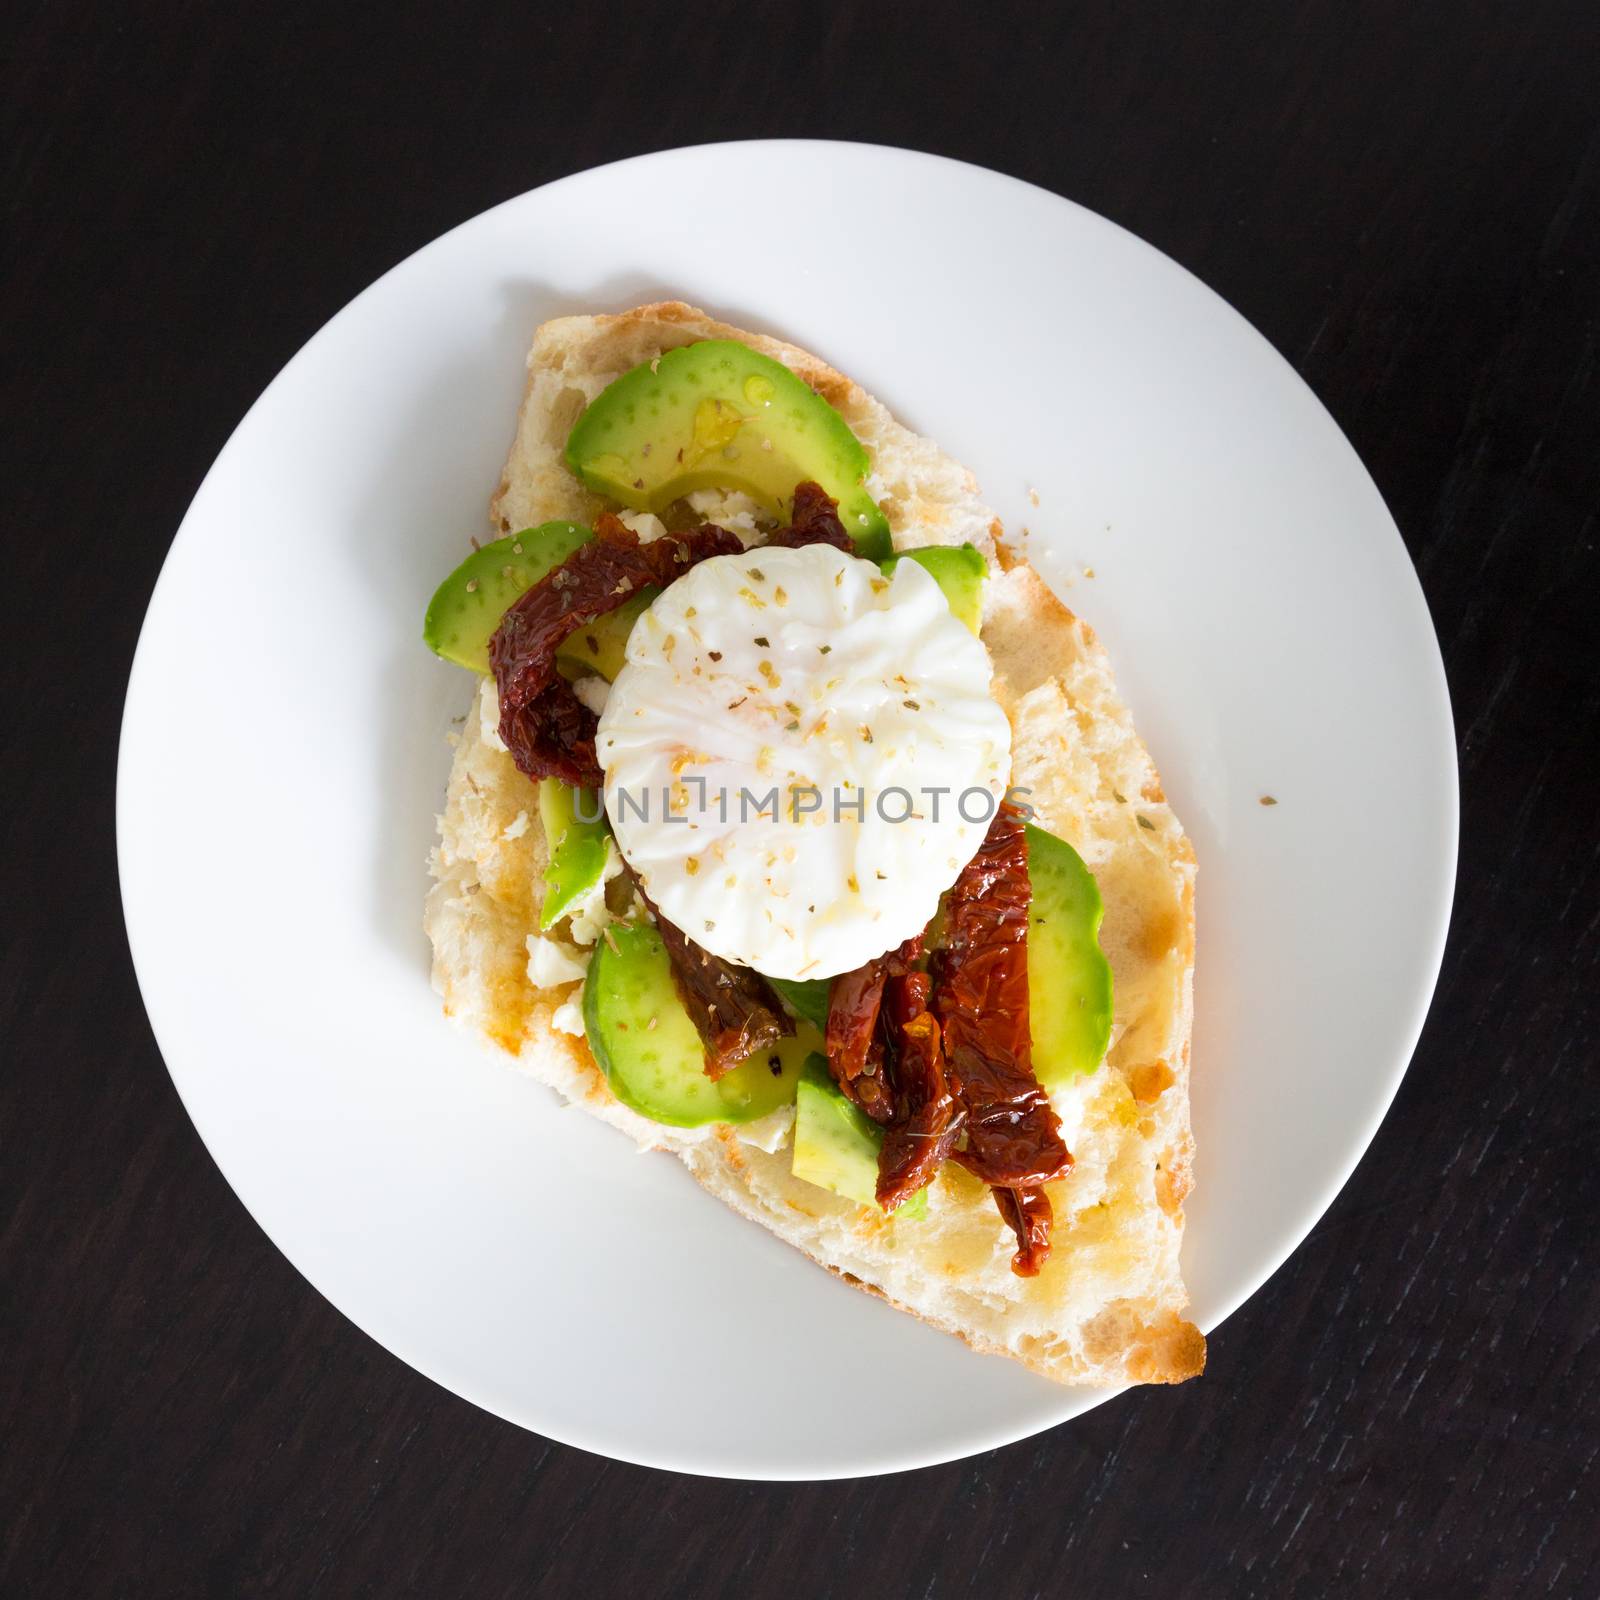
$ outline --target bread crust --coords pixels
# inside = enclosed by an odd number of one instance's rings
[[[1020,1280],[1008,1270],[1012,1241],[983,1187],[949,1164],[930,1190],[927,1221],[897,1223],[792,1178],[786,1151],[761,1150],[725,1126],[681,1131],[648,1122],[615,1099],[582,1039],[555,1027],[557,1008],[572,990],[537,990],[527,976],[527,938],[537,931],[544,853],[532,790],[498,742],[493,684],[485,680],[454,757],[424,921],[434,947],[434,981],[449,1012],[506,1051],[520,1067],[636,1141],[675,1154],[707,1190],[805,1252],[834,1275],[988,1353],[1010,1356],[1053,1381],[1110,1384],[1184,1381],[1204,1369],[1205,1339],[1182,1314],[1187,1299],[1179,1266],[1184,1201],[1193,1182],[1188,1090],[1193,1003],[1195,859],[1093,634],[1003,537],[970,472],[897,422],[854,382],[797,346],[729,327],[682,303],[664,302],[609,316],[559,318],[536,331],[515,439],[490,509],[497,533],[555,518],[591,519],[601,507],[563,465],[564,439],[582,406],[623,371],[668,349],[703,338],[738,338],[789,366],[843,414],[874,459],[872,484],[897,545],[973,542],[992,563],[983,634],[994,664],[993,692],[1012,722],[1014,775],[1044,824],[1071,842],[1095,872],[1107,909],[1101,937],[1116,978],[1115,1019],[1106,1064],[1064,1095],[1063,1113],[1076,1167],[1050,1190],[1057,1216],[1055,1254],[1038,1279]]]

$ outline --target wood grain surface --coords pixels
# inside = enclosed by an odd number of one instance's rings
[[[1600,13],[1592,2],[996,5],[454,5],[74,5],[18,0],[3,32],[4,670],[1,1193],[0,1590],[7,1596],[932,1596],[1597,1596],[1600,1592],[1600,859],[1597,509],[1600,499]],[[1233,302],[1294,364],[1349,434],[1389,502],[1420,572],[1444,648],[1460,741],[1464,810],[1455,925],[1431,1017],[1397,1102],[1348,1188],[1290,1263],[1214,1336],[1205,1379],[1174,1391],[1134,1392],[1038,1439],[956,1465],[854,1485],[717,1484],[615,1465],[520,1432],[431,1385],[353,1329],[269,1245],[217,1173],[175,1096],[146,1022],[121,931],[112,789],[123,688],[147,598],[176,525],[209,463],[255,395],[319,324],[387,266],[481,208],[560,175],[651,148],[753,135],[816,135],[919,146],[997,167],[1089,205],[1171,254]]]

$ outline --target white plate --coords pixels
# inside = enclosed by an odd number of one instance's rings
[[[530,332],[545,317],[675,296],[828,357],[976,471],[991,503],[1102,637],[1201,863],[1193,1110],[1200,1155],[1184,1258],[1198,1322],[1212,1329],[1283,1261],[1327,1206],[1372,1137],[1413,1048],[1437,973],[1451,898],[1458,817],[1452,725],[1436,640],[1412,568],[1378,493],[1331,419],[1275,352],[1207,288],[1123,230],[1042,190],[947,160],[875,147],[763,142],[672,151],[583,174],[505,203],[422,249],[362,294],[305,345],[247,415],[196,495],[151,600],[126,702],[117,800],[121,880],[133,953],[154,1029],[186,1107],[228,1180],[269,1236],[324,1295],[396,1355],[470,1400],[545,1435],[615,1457],[688,1471],[775,1479],[856,1475],[940,1462],[1030,1435],[1101,1401],[966,1348],[842,1285],[702,1193],[672,1159],[636,1157],[621,1138],[515,1073],[441,1018],[418,921],[451,724],[473,686],[419,643],[425,600],[478,532],[508,444]]]

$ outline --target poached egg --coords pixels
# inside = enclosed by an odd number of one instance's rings
[[[937,582],[915,561],[901,560],[888,578],[875,565],[822,544],[795,549],[768,547],[705,560],[667,587],[631,630],[624,666],[610,689],[596,734],[606,810],[619,847],[661,913],[713,954],[781,979],[820,979],[853,969],[925,929],[942,895],[977,849],[1005,788],[1010,766],[1010,723],[989,692],[992,667],[985,647],[951,613]]]

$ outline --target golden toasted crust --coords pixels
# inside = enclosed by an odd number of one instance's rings
[[[526,938],[535,931],[544,855],[539,827],[518,824],[534,795],[498,743],[493,685],[486,683],[460,742],[447,796],[425,921],[435,948],[434,976],[449,1011],[514,1053],[520,1066],[646,1146],[671,1151],[710,1192],[803,1250],[836,1275],[988,1352],[1007,1355],[1060,1382],[1178,1382],[1202,1370],[1205,1340],[1181,1314],[1186,1301],[1178,1258],[1193,1155],[1188,1113],[1194,943],[1194,858],[1092,632],[1009,546],[969,473],[903,427],[847,377],[791,345],[733,329],[675,302],[604,317],[560,319],[537,330],[517,436],[492,508],[499,529],[593,515],[599,506],[561,465],[565,437],[582,406],[625,369],[700,337],[740,338],[789,365],[837,407],[873,456],[872,486],[899,546],[970,541],[992,560],[983,634],[995,667],[993,691],[1013,723],[1014,776],[1045,825],[1074,844],[1094,872],[1107,908],[1101,935],[1117,983],[1113,1040],[1101,1069],[1057,1096],[1076,1166],[1050,1192],[1057,1218],[1055,1254],[1037,1279],[1020,1280],[1008,1268],[1013,1244],[984,1187],[949,1163],[929,1192],[926,1222],[892,1221],[793,1178],[786,1150],[760,1149],[727,1129],[671,1130],[643,1119],[615,1100],[582,1040],[555,1027],[557,1007],[573,990],[536,990],[526,975]]]

